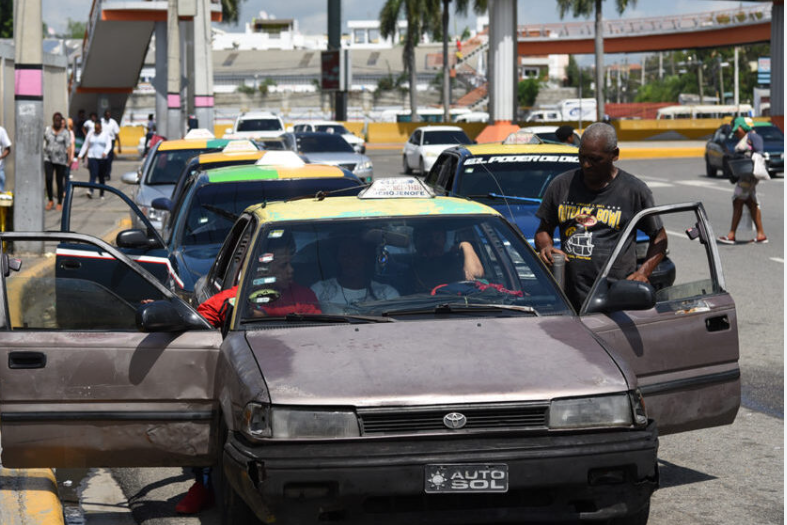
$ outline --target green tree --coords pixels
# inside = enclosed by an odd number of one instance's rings
[[[86,30],[86,22],[74,21],[69,17],[67,20],[67,27],[65,35],[62,35],[66,38],[75,39],[80,39],[84,38]]]
[[[517,87],[518,99],[518,103],[520,107],[532,107],[535,101],[539,91],[541,82],[540,79],[534,78],[529,78],[519,82]]]
[[[407,21],[407,29],[404,37],[403,58],[405,72],[409,74],[409,87],[411,111],[411,118],[413,122],[418,121],[416,92],[417,84],[415,57],[415,49],[424,33],[435,34],[439,27],[439,15],[440,11],[439,0],[387,0],[380,11],[380,32],[384,39],[395,36],[397,22],[402,15]]]
[[[13,38],[13,0],[0,0],[0,38]]]
[[[569,10],[575,18],[581,16],[588,17],[595,12],[595,54],[596,76],[596,86],[600,87],[604,85],[603,34],[602,0],[557,0],[559,12],[562,19]],[[598,120],[602,119],[604,115],[604,100],[603,89],[596,89],[596,95],[598,116]],[[630,4],[633,8],[636,4],[636,0],[615,0],[618,14],[622,14]]]
[[[243,0],[221,0],[222,10],[222,22],[230,24],[237,24],[239,16],[239,11],[240,5]]]
[[[567,74],[567,78],[565,82],[565,87],[574,87],[579,88],[581,83],[581,92],[583,97],[588,97],[593,96],[594,92],[592,88],[592,76],[588,71],[582,70],[572,55],[570,55],[566,72]]]

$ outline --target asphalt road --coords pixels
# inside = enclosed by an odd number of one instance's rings
[[[763,245],[743,244],[719,247],[727,286],[737,305],[743,391],[743,403],[734,425],[662,437],[660,451],[661,489],[653,496],[650,523],[654,525],[695,524],[701,525],[780,524],[784,522],[784,423],[783,419],[784,337],[784,181],[780,178],[760,184],[759,192],[765,229],[771,242]],[[58,475],[65,499],[76,500],[81,493],[82,506],[69,505],[69,523],[94,525],[134,523],[152,525],[218,524],[216,511],[208,511],[197,517],[179,517],[174,515],[174,505],[191,483],[182,469],[102,469],[89,472],[61,470]],[[656,159],[637,161],[621,161],[618,166],[638,175],[650,185],[658,204],[702,201],[716,235],[727,234],[731,215],[732,184],[722,179],[707,179],[702,159]],[[378,150],[368,152],[374,163],[376,177],[401,175],[401,154],[399,150]],[[705,261],[681,261],[681,271],[694,272]],[[739,228],[738,239],[749,239],[748,233]],[[119,174],[130,163],[118,163],[116,170]],[[681,242],[676,236],[670,235],[670,242]]]

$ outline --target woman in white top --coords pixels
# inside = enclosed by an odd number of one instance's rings
[[[374,246],[357,239],[348,237],[338,241],[336,258],[339,266],[339,276],[318,282],[311,287],[317,297],[322,313],[343,313],[347,306],[358,306],[370,302],[389,300],[396,298],[400,295],[396,289],[388,285],[376,282],[371,279],[374,269],[375,259]]]
[[[105,180],[107,165],[107,157],[112,146],[112,141],[108,132],[104,130],[101,121],[96,121],[93,130],[92,128],[87,135],[78,156],[81,159],[87,157],[86,162],[90,175],[89,183],[95,183],[97,178],[100,184],[104,184]],[[87,193],[88,198],[92,198],[94,190],[90,189]],[[100,191],[100,198],[104,199],[104,192],[102,188]]]

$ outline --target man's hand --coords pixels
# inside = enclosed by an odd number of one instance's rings
[[[539,256],[543,262],[547,264],[548,266],[552,266],[553,262],[552,254],[562,254],[566,262],[570,261],[569,260],[566,254],[562,250],[558,249],[551,245],[549,245],[539,250]]]
[[[643,274],[638,271],[635,271],[627,277],[627,280],[631,280],[645,283],[649,283],[649,280],[647,276]]]

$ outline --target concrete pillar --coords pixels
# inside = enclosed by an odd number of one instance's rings
[[[505,121],[510,122],[516,121],[517,103],[517,8],[516,0],[490,0],[489,51],[489,73],[490,121],[495,122]]]
[[[181,69],[180,36],[178,14],[178,0],[168,0],[168,11],[167,28],[168,32],[167,49],[167,134],[168,139],[181,139],[183,134],[181,107]]]
[[[19,231],[40,231],[44,229],[44,199],[45,192],[43,162],[43,142],[44,124],[46,117],[43,113],[43,64],[41,0],[21,1],[14,2],[15,78],[15,135],[12,150],[15,160],[14,181],[10,181],[14,189],[14,230]],[[25,243],[21,251],[38,252],[43,249],[40,243]]]
[[[167,86],[168,82],[167,53],[168,46],[167,31],[167,22],[155,22],[155,62],[156,72],[154,81],[155,95],[155,116],[157,129],[157,133],[162,136],[169,137],[168,130],[168,113]]]
[[[604,54],[602,4],[602,0],[595,0],[595,50],[596,76],[596,86],[602,86],[604,78],[603,74]],[[603,121],[605,114],[605,95],[603,89],[596,89],[597,113],[597,121]],[[621,79],[618,76],[618,81]]]
[[[774,0],[772,9],[771,30],[771,80],[770,93],[772,122],[784,132],[784,66],[783,62],[784,54],[784,6],[782,0]]]
[[[214,104],[211,23],[210,0],[198,0],[198,11],[194,21],[194,62],[196,66],[194,80],[193,101],[196,116],[199,122],[199,127],[214,131]]]

